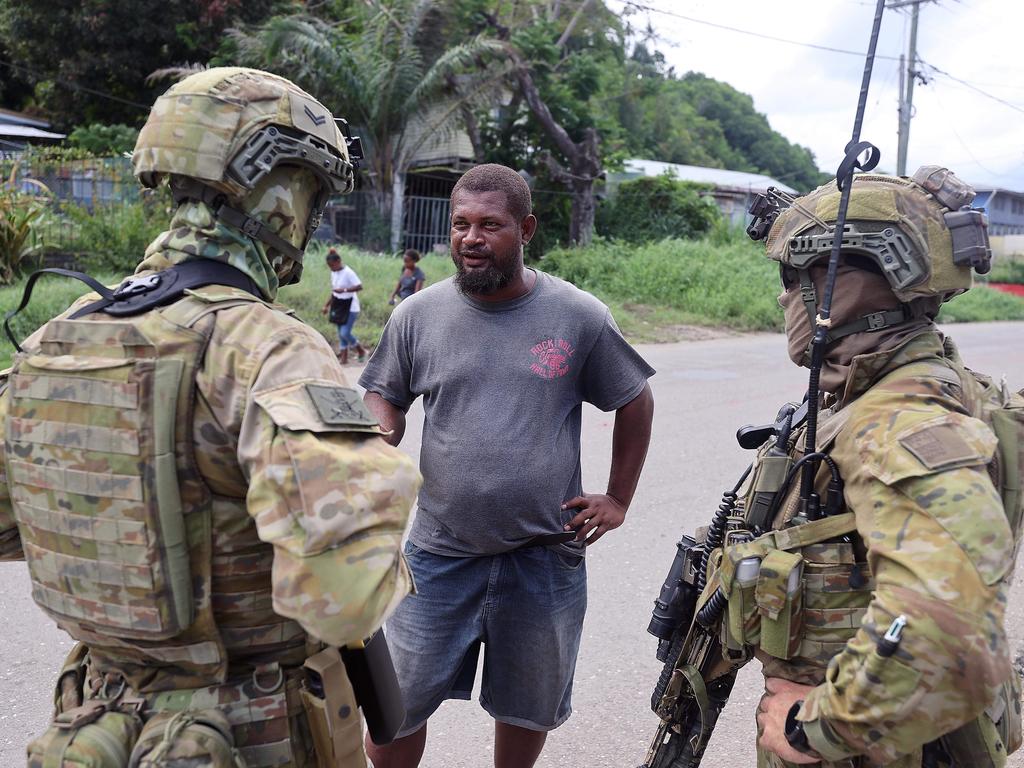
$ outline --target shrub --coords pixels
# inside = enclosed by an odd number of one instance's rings
[[[81,253],[80,264],[83,269],[118,274],[131,273],[142,259],[146,248],[165,228],[170,217],[170,200],[165,188],[145,195],[140,201],[125,204],[99,207],[92,211],[72,205],[66,207],[65,212],[73,224],[73,232],[66,249]]]
[[[596,224],[598,233],[611,239],[617,239],[632,243],[650,242],[667,238],[684,239],[701,237],[709,233],[721,219],[720,214],[713,200],[700,194],[705,186],[679,181],[668,175],[644,178],[621,183],[614,196],[602,203],[599,209]]]
[[[9,178],[0,184],[0,285],[11,283],[19,272],[23,262],[41,246],[30,244],[33,228],[46,213],[48,204],[49,190],[41,182],[31,179],[17,180],[17,164],[12,168]],[[24,191],[26,187],[36,190],[37,194]]]
[[[124,124],[105,125],[98,123],[93,123],[88,125],[76,127],[67,138],[70,146],[79,148],[93,155],[100,156],[113,156],[132,151],[138,138],[139,131]]]

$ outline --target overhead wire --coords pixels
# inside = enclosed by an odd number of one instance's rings
[[[802,47],[820,50],[863,58],[864,52],[840,48],[790,39],[722,24],[672,11],[660,9],[637,0],[620,0],[624,5],[635,9],[681,19],[694,23],[759,38]],[[899,57],[879,55],[875,58],[898,61]]]
[[[14,70],[29,74],[41,79],[50,79],[55,83],[62,86],[116,102],[148,111],[152,105],[141,104],[112,94],[94,89],[60,78],[51,78],[46,74],[30,68],[0,59],[0,64]]]

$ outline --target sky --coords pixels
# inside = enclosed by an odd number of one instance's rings
[[[649,19],[658,39],[654,44],[678,74],[696,70],[752,95],[756,109],[767,116],[773,128],[795,143],[810,148],[821,170],[834,173],[850,138],[875,5],[867,0],[648,0],[607,0],[610,8],[624,12],[635,27],[644,27]],[[928,83],[915,85],[907,164],[908,175],[924,164],[943,164],[971,183],[1024,191],[1024,5],[1019,0],[938,0],[920,5],[917,49]],[[884,12],[861,138],[875,144],[881,151],[880,171],[896,172],[900,53],[906,53],[910,26],[910,8]],[[860,52],[848,55],[776,41],[701,24],[678,15],[788,40]],[[657,11],[637,10],[636,5],[649,6]]]

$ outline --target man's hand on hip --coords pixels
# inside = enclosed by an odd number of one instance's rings
[[[565,530],[577,529],[576,541],[584,541],[588,546],[594,543],[609,531],[617,528],[623,524],[626,513],[626,507],[613,497],[605,494],[584,494],[568,501],[562,505],[562,509],[570,509],[577,508],[581,510],[571,521],[564,526]]]

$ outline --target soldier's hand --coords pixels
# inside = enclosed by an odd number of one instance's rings
[[[576,508],[582,510],[564,527],[566,531],[577,529],[576,541],[584,541],[588,546],[594,543],[609,531],[621,526],[625,519],[626,509],[616,498],[605,494],[584,494],[568,501],[562,505],[562,510]]]
[[[761,699],[756,716],[759,736],[758,746],[774,753],[784,760],[796,764],[815,764],[820,762],[820,758],[805,754],[792,748],[785,737],[785,726],[787,715],[793,704],[804,699],[814,687],[799,684],[779,678],[766,678],[765,683],[766,691]]]

